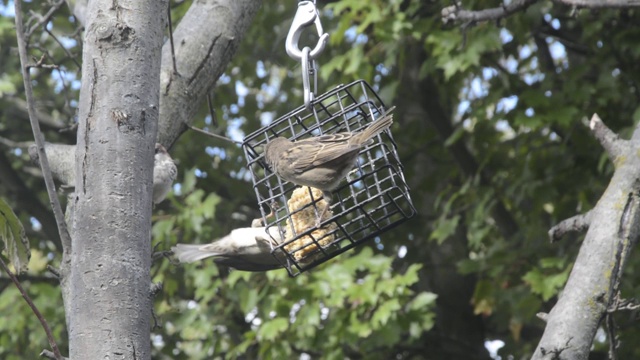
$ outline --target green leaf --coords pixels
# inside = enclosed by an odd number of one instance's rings
[[[197,180],[195,173],[195,168],[193,168],[188,171],[185,172],[184,177],[182,184],[181,191],[182,194],[187,194],[192,192],[195,188],[195,187]]]
[[[29,262],[31,255],[29,241],[25,234],[23,225],[4,199],[0,198],[0,236],[4,244],[8,258],[13,265],[17,274],[27,271]]]
[[[289,322],[287,318],[279,317],[272,320],[266,322],[259,328],[257,333],[258,337],[262,340],[274,340],[289,327]]]
[[[425,307],[434,305],[437,298],[436,294],[428,292],[423,292],[415,296],[407,306],[411,310],[421,310]]]
[[[397,298],[392,298],[381,305],[374,314],[371,320],[371,324],[376,324],[380,326],[386,325],[390,318],[392,318],[397,311],[401,309],[401,306]]]
[[[563,272],[549,275],[543,273],[537,268],[535,268],[524,275],[522,279],[529,284],[533,292],[542,296],[543,300],[546,301],[556,294],[565,283],[568,278],[570,272],[571,266],[568,266]]]
[[[459,214],[449,219],[444,218],[437,222],[436,227],[430,236],[430,240],[436,240],[440,244],[450,236],[454,233],[457,228],[460,218]]]

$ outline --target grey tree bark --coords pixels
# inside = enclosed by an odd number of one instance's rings
[[[171,146],[185,129],[185,123],[191,124],[207,91],[213,88],[237,50],[240,43],[262,4],[262,0],[195,0],[175,29],[173,34],[175,49],[176,73],[173,66],[170,42],[165,42],[162,52],[160,115],[159,122],[158,141],[167,147]],[[86,17],[87,0],[77,0],[67,1],[74,14],[83,25]]]
[[[60,275],[69,337],[70,359],[115,358],[150,359],[150,324],[151,300],[149,295],[150,277],[151,196],[154,146],[156,139],[168,146],[176,140],[195,114],[208,89],[212,88],[234,54],[243,36],[260,6],[262,1],[242,0],[194,1],[175,31],[177,73],[174,69],[169,41],[162,46],[168,2],[152,0],[136,1],[79,0],[69,4],[77,18],[85,27],[82,78],[77,146],[48,144],[47,151],[54,175],[65,184],[75,185],[75,196],[68,202],[67,220],[71,224],[72,244],[64,248]]]
[[[631,140],[623,140],[606,127],[596,114],[589,125],[615,166],[615,172],[606,190],[594,208],[577,222],[574,217],[557,226],[574,228],[570,229],[553,229],[549,232],[551,237],[559,231],[578,231],[589,228],[564,290],[550,313],[546,317],[547,325],[532,359],[569,359],[584,360],[588,359],[592,343],[597,330],[608,311],[615,311],[619,285],[626,260],[637,243],[640,232],[640,158],[637,153],[640,146],[640,127],[636,128]]]
[[[155,0],[95,0],[90,2],[87,10],[76,156],[76,186],[73,200],[72,241],[70,252],[66,248],[62,266],[62,283],[69,337],[70,359],[150,359],[150,231],[151,225],[153,160],[159,110],[160,58],[168,2]]]

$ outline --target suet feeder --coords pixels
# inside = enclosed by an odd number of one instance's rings
[[[254,188],[267,231],[273,238],[272,254],[285,266],[291,276],[295,276],[373,238],[411,218],[416,212],[411,200],[397,152],[397,148],[389,129],[375,137],[372,144],[362,148],[355,168],[334,192],[330,212],[324,216],[318,229],[315,224],[316,216],[322,212],[325,203],[320,192],[316,189],[301,187],[283,180],[273,173],[264,160],[263,151],[265,145],[279,135],[294,141],[321,135],[348,131],[355,132],[363,129],[385,112],[385,107],[375,91],[362,79],[347,85],[342,85],[313,99],[310,107],[303,105],[246,137],[243,146],[252,178]]]

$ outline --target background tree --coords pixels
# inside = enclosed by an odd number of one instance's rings
[[[638,16],[636,9],[586,9],[571,7],[571,1],[522,1],[492,10],[493,2],[474,2],[452,9],[449,2],[345,0],[318,4],[330,42],[320,59],[321,91],[362,77],[375,85],[386,103],[397,105],[394,133],[419,215],[412,221],[384,235],[381,239],[291,280],[283,270],[255,274],[230,271],[207,262],[181,267],[161,257],[152,264],[151,281],[165,283],[153,303],[161,326],[152,330],[152,357],[159,359],[312,357],[317,358],[376,358],[489,359],[486,342],[505,344],[498,354],[520,358],[532,356],[546,328],[535,313],[550,313],[579,255],[580,237],[569,233],[563,241],[549,244],[547,231],[559,222],[595,207],[614,173],[621,174],[621,159],[610,162],[587,125],[594,112],[622,138],[629,138],[639,117]],[[284,54],[284,41],[296,5],[294,1],[268,3],[258,10],[256,2],[187,2],[171,2],[176,64],[174,69],[168,38],[162,49],[158,138],[179,162],[180,177],[173,196],[154,210],[152,243],[159,251],[179,242],[206,242],[247,224],[258,215],[240,147],[184,130],[184,121],[237,139],[302,103],[298,65]],[[30,165],[25,149],[32,137],[26,119],[10,4],[5,3],[0,20],[0,175],[0,191],[27,226],[34,250],[30,272],[22,277],[31,296],[50,323],[65,355],[69,352],[60,288],[45,270],[46,265],[60,266],[62,249],[38,171]],[[83,120],[82,112],[77,116],[81,74],[82,30],[89,15],[84,1],[76,1],[70,9],[63,2],[24,4],[30,15],[27,30],[30,54],[60,68],[32,70],[40,122],[48,142],[75,144],[75,123]],[[30,358],[47,346],[45,335],[5,277],[0,278],[0,312],[8,321],[0,323],[0,356],[9,359]],[[617,347],[618,358],[638,358],[636,311],[626,311],[575,331],[596,333],[590,357],[604,358],[611,347]],[[637,255],[629,251],[625,266],[617,268],[621,300],[638,294]],[[572,342],[545,349],[547,357],[570,358],[585,346]],[[616,295],[608,287],[597,311],[614,310]],[[626,213],[627,196],[610,206],[612,220]],[[630,226],[620,235],[632,249],[636,227]],[[216,111],[213,117],[207,107],[207,95]]]

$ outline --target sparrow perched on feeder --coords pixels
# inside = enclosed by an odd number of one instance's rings
[[[331,203],[332,197],[332,191],[336,189],[341,181],[351,170],[355,166],[359,152],[362,147],[371,143],[373,138],[386,129],[393,123],[391,109],[387,110],[382,116],[360,132],[346,132],[324,135],[292,142],[284,137],[278,137],[267,143],[264,154],[266,161],[271,168],[280,178],[298,185],[314,187],[321,190],[327,204],[321,214],[317,217],[316,226],[318,226]]]
[[[244,271],[266,271],[281,268],[282,264],[271,254],[271,244],[274,240],[266,232],[264,227],[253,227],[251,228],[242,228],[236,229],[226,236],[209,244],[176,244],[176,246],[172,247],[172,251],[181,263],[190,263],[210,257],[214,257],[214,262]],[[272,245],[277,246],[279,240]]]
[[[153,205],[157,204],[161,202],[165,199],[173,184],[177,176],[177,168],[173,160],[163,145],[156,142],[154,160],[153,185]]]

